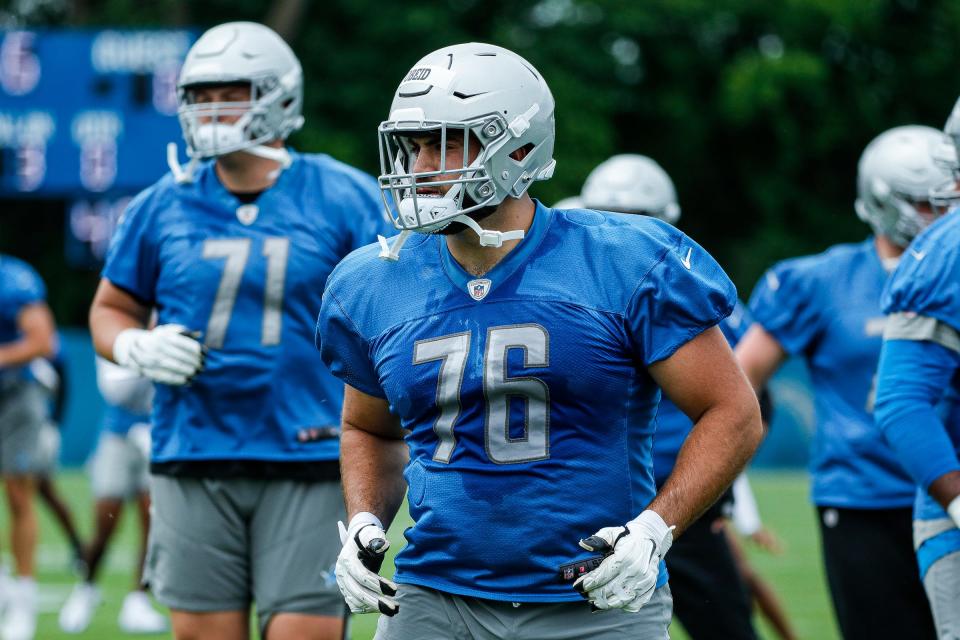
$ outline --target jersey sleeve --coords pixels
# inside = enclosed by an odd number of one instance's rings
[[[23,308],[33,304],[44,302],[47,294],[45,285],[43,281],[34,269],[25,263],[16,262],[15,266],[2,276],[9,280],[5,284],[4,298],[1,312],[11,324],[15,324],[18,316]]]
[[[382,389],[370,358],[370,346],[354,322],[348,315],[341,302],[329,288],[324,293],[316,331],[316,345],[320,352],[322,360],[332,373],[346,384],[372,396],[384,398],[385,394]]]
[[[875,419],[885,438],[905,468],[918,484],[926,490],[934,480],[947,473],[960,470],[960,463],[937,408],[951,379],[960,369],[960,336],[956,337],[955,349],[940,340],[910,338],[903,334],[894,338],[889,329],[882,348],[878,372]]]
[[[24,264],[13,277],[11,284],[12,304],[19,310],[26,306],[46,301],[47,294],[46,287],[39,275],[32,267]]]
[[[798,260],[782,262],[768,270],[755,287],[750,299],[749,308],[754,321],[760,325],[777,340],[785,351],[794,355],[803,352],[817,337],[822,329],[822,306],[814,302],[818,286],[813,271]]]
[[[882,306],[885,314],[912,313],[939,320],[960,331],[960,251],[957,240],[960,236],[960,218],[953,214],[953,218],[944,221],[935,228],[927,229],[938,233],[921,235],[910,247],[887,282],[882,298]]]
[[[683,345],[730,314],[736,302],[736,289],[732,282],[712,256],[693,240],[678,231],[673,241],[653,267],[643,276],[626,309],[625,320],[635,356],[646,366],[667,358]]]
[[[155,300],[155,287],[159,266],[157,256],[156,233],[151,224],[152,217],[149,205],[151,199],[147,192],[143,192],[129,204],[121,218],[110,244],[102,276],[118,287],[133,295],[140,301],[149,304]]]

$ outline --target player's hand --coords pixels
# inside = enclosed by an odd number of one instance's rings
[[[582,576],[572,586],[597,609],[603,610],[620,608],[632,612],[637,612],[652,598],[658,578],[660,562],[672,545],[674,527],[668,527],[658,513],[647,509],[624,527],[606,527],[579,543],[581,547],[589,551],[609,554],[598,567]]]
[[[116,362],[156,382],[177,386],[187,384],[204,367],[204,348],[183,326],[174,324],[159,325],[151,330],[133,329],[126,329],[117,336],[113,346],[113,354]]]
[[[765,551],[773,555],[779,555],[783,553],[783,544],[776,535],[765,527],[762,527],[748,536],[749,540]]]
[[[379,520],[370,513],[359,513],[352,518],[348,529],[339,521],[338,526],[343,547],[338,557],[335,570],[338,586],[352,613],[366,613],[379,612],[388,616],[395,616],[400,606],[393,597],[397,591],[396,584],[378,575],[386,551],[389,547],[389,542]]]

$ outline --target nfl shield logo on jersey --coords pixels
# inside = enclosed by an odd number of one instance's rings
[[[254,204],[243,204],[236,209],[236,215],[238,219],[243,225],[248,226],[252,224],[257,219],[259,212],[259,207]]]
[[[490,290],[491,280],[487,279],[476,279],[468,282],[467,285],[467,289],[472,298],[478,301],[484,299]]]

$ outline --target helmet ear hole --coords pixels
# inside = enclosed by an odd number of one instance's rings
[[[536,147],[534,143],[530,142],[517,148],[508,154],[511,159],[521,164],[524,160]]]

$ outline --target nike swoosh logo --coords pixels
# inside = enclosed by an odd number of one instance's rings
[[[691,269],[691,262],[692,248],[689,248],[687,254],[681,261],[685,268],[689,270]]]
[[[911,254],[918,262],[923,260],[927,254],[925,251],[918,251],[911,249],[910,252]]]

